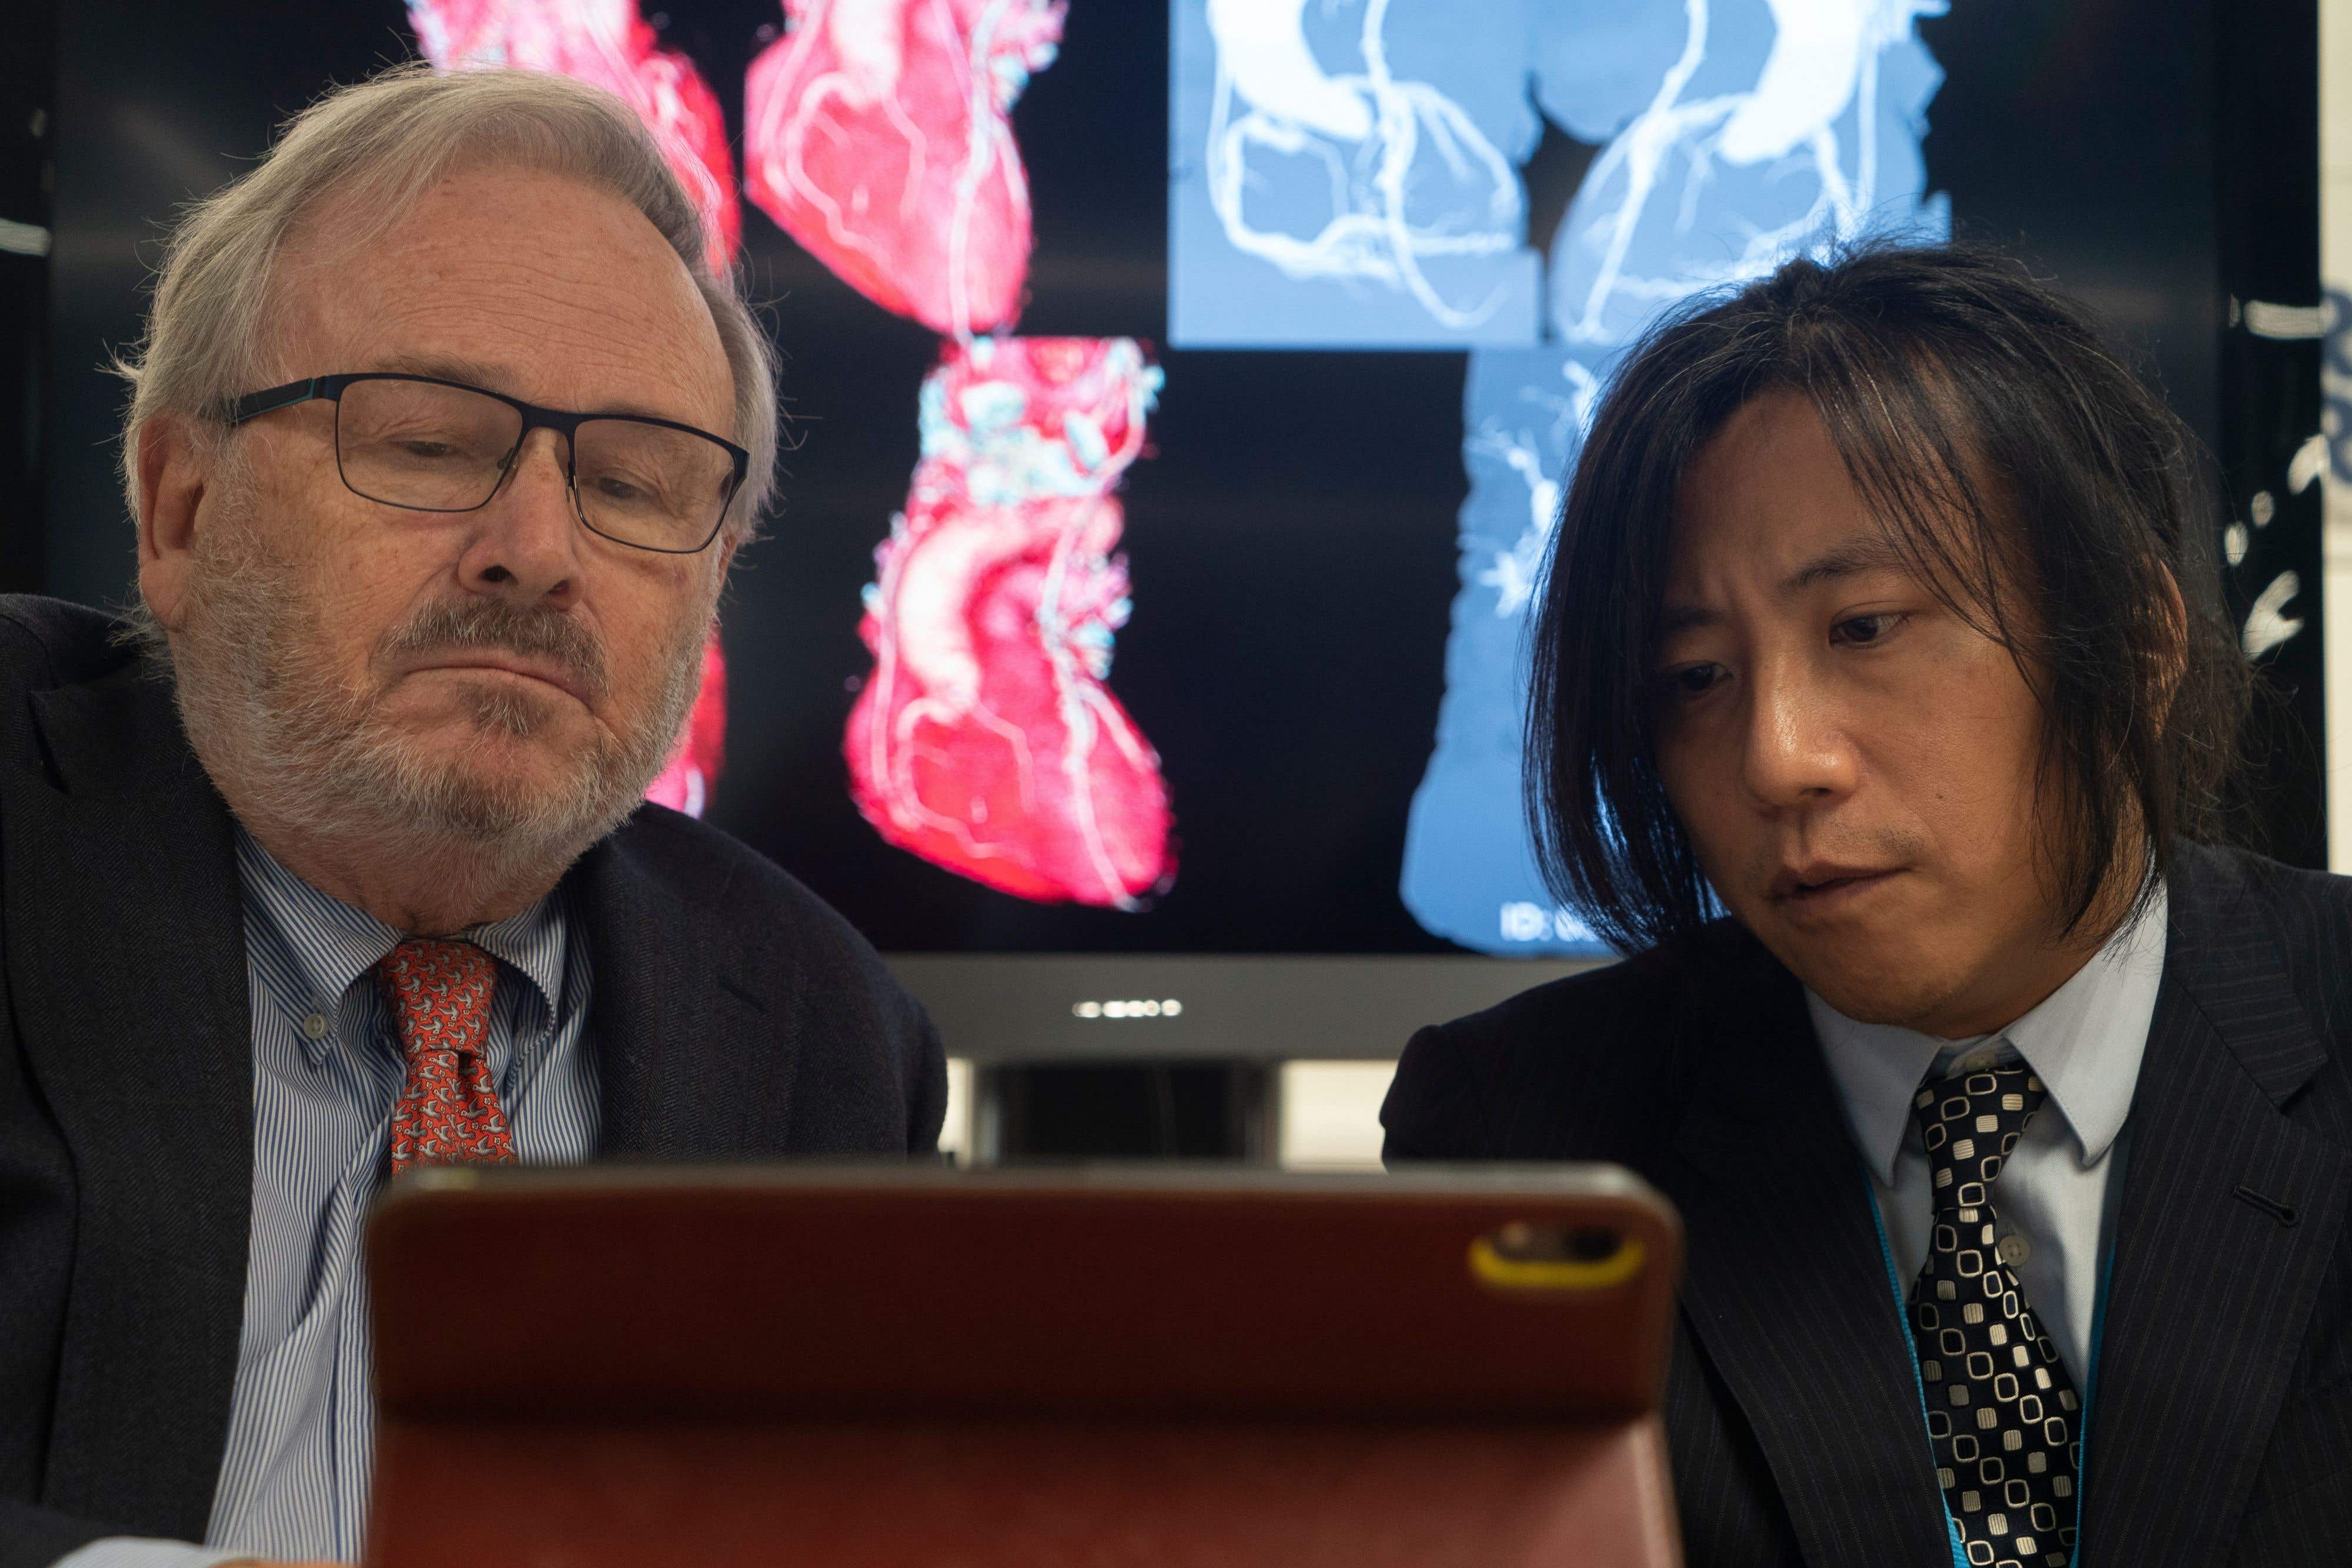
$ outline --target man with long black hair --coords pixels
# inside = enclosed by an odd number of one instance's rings
[[[1809,260],[1660,326],[1627,362],[1599,409],[1558,528],[1534,639],[1528,792],[1555,885],[1630,957],[1413,1038],[1385,1109],[1389,1159],[1611,1159],[1635,1168],[1675,1199],[1688,1225],[1688,1270],[1664,1408],[1693,1564],[2339,1564],[2352,1552],[2352,883],[2223,848],[2251,675],[2219,603],[2211,514],[2189,433],[2111,350],[2087,314],[2002,258],[1961,250],[1873,248],[1826,264]]]

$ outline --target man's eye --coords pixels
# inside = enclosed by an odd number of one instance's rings
[[[1713,664],[1696,664],[1675,668],[1665,673],[1664,685],[1671,695],[1679,697],[1696,697],[1709,690],[1721,678],[1722,667]]]
[[[595,498],[612,506],[640,509],[655,505],[655,497],[650,489],[617,474],[606,474],[590,478],[589,486]]]
[[[1898,626],[1905,618],[1900,612],[1883,612],[1849,618],[1835,624],[1832,630],[1832,641],[1859,645],[1866,645],[1882,640]]]

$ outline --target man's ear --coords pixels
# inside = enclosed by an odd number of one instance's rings
[[[168,630],[178,631],[184,617],[193,567],[193,553],[198,513],[210,476],[213,454],[182,416],[162,413],[143,423],[135,433],[139,502],[137,522],[139,582],[142,598],[159,623]]]

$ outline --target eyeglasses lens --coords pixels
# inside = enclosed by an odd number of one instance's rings
[[[593,529],[622,541],[661,550],[693,550],[701,548],[714,531],[729,500],[733,476],[732,455],[715,443],[698,434],[628,420],[600,419],[583,422],[575,435],[575,488],[584,518]]]
[[[467,389],[403,380],[353,382],[341,392],[337,423],[338,453],[346,486],[362,496],[397,507],[462,512],[482,507],[494,496],[522,434],[523,415],[506,402]],[[714,534],[731,495],[735,465],[729,451],[702,435],[625,418],[583,420],[573,436],[574,494],[583,520],[594,530],[621,542],[668,552],[699,550]]]
[[[337,420],[338,454],[346,485],[361,495],[390,505],[429,510],[468,510],[485,504],[498,487],[508,455],[515,448],[521,431],[522,414],[504,402],[462,389],[400,380],[354,382],[341,392]]]

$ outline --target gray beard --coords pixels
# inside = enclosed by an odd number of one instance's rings
[[[468,695],[477,742],[455,756],[427,756],[377,714],[373,699],[341,689],[313,653],[325,645],[318,612],[292,564],[275,556],[252,521],[252,494],[237,486],[200,536],[189,617],[171,646],[176,696],[185,731],[208,772],[252,827],[275,827],[323,842],[367,843],[372,860],[394,852],[484,889],[538,880],[551,885],[564,869],[631,815],[675,747],[698,691],[704,626],[686,626],[662,655],[666,668],[654,702],[634,737],[600,730],[553,788],[532,789],[500,778],[473,756],[511,739],[530,739],[555,718],[555,699],[500,687]],[[436,603],[391,633],[381,653],[497,646],[559,661],[594,693],[607,682],[603,650],[587,631],[554,612],[525,610],[492,599]]]

